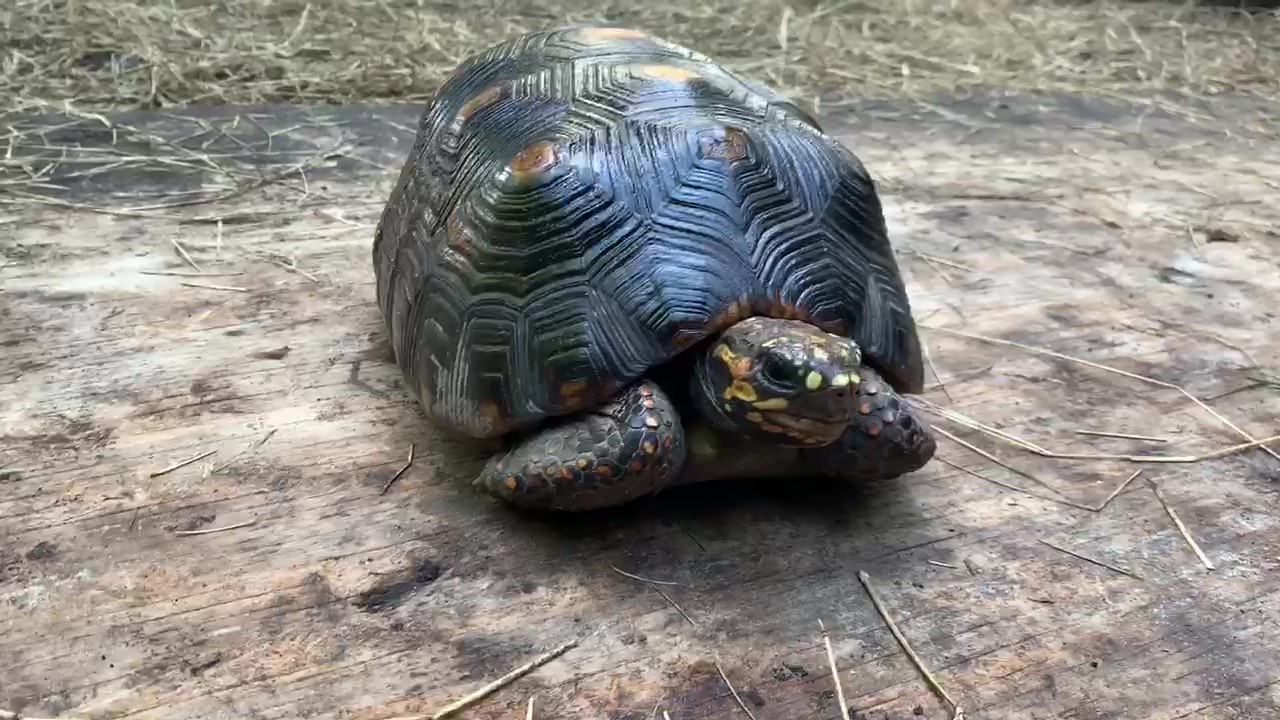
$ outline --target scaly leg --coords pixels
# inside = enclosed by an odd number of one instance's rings
[[[475,482],[491,494],[516,506],[547,510],[580,511],[619,505],[667,486],[681,471],[687,454],[683,425],[669,398],[656,383],[645,379],[623,389],[612,401],[595,410],[566,418],[524,437],[508,451],[491,459]]]

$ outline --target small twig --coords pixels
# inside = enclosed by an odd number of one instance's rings
[[[173,534],[186,536],[210,534],[232,530],[254,525],[257,519],[234,524],[211,528],[191,530],[173,530]]]
[[[928,254],[913,249],[912,252],[923,259],[931,260],[938,263],[968,272],[974,273],[978,272],[974,268],[955,261],[949,260],[939,256]]]
[[[526,715],[526,720],[535,720],[535,696],[531,695],[528,700]]]
[[[1101,504],[1097,506],[1097,511],[1100,512],[1106,508],[1109,504],[1135,480],[1142,471],[1141,468],[1133,472],[1128,478],[1114,489]]]
[[[188,287],[244,293],[250,292],[245,288],[233,286],[188,282],[183,282],[179,284]]]
[[[1011,341],[921,324],[921,328],[974,340],[1017,348],[1025,351],[1079,364],[1099,370],[1119,375],[1157,386],[1175,390],[1234,431],[1249,442],[1255,442],[1255,438],[1179,385],[1166,382],[1049,350]],[[1280,454],[1260,443],[1256,445],[1276,459],[1280,461]]]
[[[200,272],[204,272],[200,266],[189,254],[179,241],[175,238],[171,238],[171,242],[183,259],[192,266],[195,271]]]
[[[1206,569],[1212,571],[1216,569],[1212,562],[1206,556],[1167,500],[1157,484],[1148,477],[1147,481],[1158,500],[1185,540],[1202,563]]]
[[[936,426],[932,429],[939,434],[976,453],[999,466],[1026,478],[1054,493],[1062,496],[1062,493],[1031,474],[1016,468],[1001,460],[995,456],[959,438],[941,427]]]
[[[198,272],[176,271],[139,271],[140,274],[158,276],[198,277],[219,277],[243,275],[244,271],[214,272]]]
[[[1185,228],[1187,237],[1199,255],[1203,256],[1204,248],[1196,236],[1193,229],[1189,224]]]
[[[278,431],[275,427],[266,433],[262,438],[252,442],[241,451],[221,465],[214,467],[209,474],[216,474],[229,466],[246,453],[264,444]]]
[[[1043,539],[1037,539],[1042,543],[1054,549],[1069,555],[1118,573],[1138,579],[1142,579],[1141,576],[1131,571],[1126,570],[1089,556],[1076,552]]]
[[[1095,508],[1063,498],[1056,498],[994,479],[953,462],[939,456],[938,461],[972,476],[1003,488],[1021,493],[1042,500],[1085,510],[1095,510]]]
[[[834,684],[836,689],[837,699],[841,715],[841,720],[850,720],[849,710],[840,679],[835,655],[828,631],[820,618],[819,624]]]
[[[1118,438],[1138,440],[1165,443],[1171,442],[1169,438],[1110,432],[1083,430],[1076,430],[1076,434],[1092,436]]]
[[[655,704],[652,711],[650,716],[650,720],[656,720],[658,712],[666,698],[668,693],[664,692],[663,694]]]
[[[1280,434],[1235,445],[1196,455],[1150,455],[1083,453],[1064,453],[1049,450],[1012,434],[986,425],[955,411],[937,405],[922,398],[917,398],[916,402],[926,409],[967,428],[998,438],[1025,450],[1046,458],[1064,460],[1112,460],[1139,463],[1160,463],[1183,464],[1196,463],[1260,447],[1269,451],[1264,445],[1280,440]],[[983,451],[939,427],[934,427],[939,433],[1013,471],[1025,475]]]
[[[939,388],[951,403],[955,404],[956,401],[947,388],[939,373],[928,349],[927,343],[920,343],[924,358],[936,380]]]
[[[384,496],[390,488],[401,476],[405,472],[413,465],[416,444],[411,444],[411,446],[406,463],[384,484],[379,494]]]
[[[624,571],[612,565],[610,567],[616,572],[626,577],[634,579],[639,581],[656,585],[663,585],[674,586],[679,585],[679,583],[670,581],[663,581],[647,578]]]
[[[926,562],[933,565],[946,568],[953,569],[960,569],[959,566],[938,561],[931,560],[927,560]]]
[[[987,425],[951,409],[938,406],[925,400],[921,403],[927,409],[963,426],[983,432],[1005,440],[1022,448],[1043,455],[1052,453],[1036,444],[1007,432]]]
[[[663,716],[664,720],[672,720],[671,717],[668,712],[664,709],[663,712]]]
[[[733,686],[718,660],[716,660],[715,666],[726,686],[739,706],[751,720],[756,720],[754,715],[739,695]]]
[[[697,623],[665,592],[659,587],[655,585],[651,585],[651,588],[663,597],[673,608],[677,610],[688,623],[693,627],[697,627]]]
[[[953,285],[949,276],[939,268],[931,257],[917,251],[913,250],[913,253],[929,266],[949,287]]]
[[[398,717],[390,720],[439,720],[462,710],[564,654],[578,645],[580,641],[576,639],[565,643],[554,649],[517,668],[471,693],[430,714]]]
[[[933,692],[949,706],[953,713],[953,720],[963,717],[963,711],[940,684],[917,654],[913,650],[906,638],[896,624],[872,584],[869,575],[864,571],[859,570],[858,576],[865,589],[873,605],[910,660]]]
[[[1259,381],[1253,381],[1246,385],[1223,391],[1201,399],[1206,402],[1221,399],[1228,396],[1266,386],[1267,383]]]
[[[152,478],[161,476],[196,462],[217,452],[215,449],[175,463],[160,470],[149,473],[148,477]]]

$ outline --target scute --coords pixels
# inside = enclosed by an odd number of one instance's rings
[[[851,151],[822,133],[814,120],[792,103],[689,49],[629,28],[571,26],[529,33],[494,46],[462,63],[424,110],[415,142],[385,207],[372,244],[378,301],[405,381],[435,421],[469,436],[493,436],[602,403],[625,384],[719,329],[751,315],[805,319],[858,340],[866,359],[901,391],[919,392],[923,378],[919,344],[873,182]]]

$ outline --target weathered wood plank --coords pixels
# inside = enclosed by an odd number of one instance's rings
[[[436,438],[398,381],[373,304],[369,244],[382,200],[410,142],[416,109],[217,108],[193,120],[158,114],[121,115],[113,132],[96,120],[30,119],[15,149],[49,190],[10,174],[12,188],[76,207],[41,206],[10,191],[0,193],[0,348],[0,601],[0,709],[72,717],[382,718],[434,709],[574,636],[582,645],[463,714],[475,718],[521,718],[528,694],[539,695],[539,718],[650,718],[659,703],[674,718],[744,718],[715,667],[717,660],[758,719],[838,717],[817,620],[831,629],[847,699],[862,719],[945,716],[867,600],[855,573],[869,572],[913,646],[973,718],[1273,718],[1280,709],[1277,621],[1280,617],[1280,463],[1258,450],[1195,465],[1146,465],[1219,570],[1206,573],[1144,483],[1135,482],[1100,514],[1013,492],[938,462],[909,477],[856,489],[809,483],[695,485],[597,516],[550,520],[512,512],[466,487],[484,452]],[[878,177],[917,313],[926,323],[1037,345],[1177,384],[1203,398],[1251,385],[1250,376],[1280,365],[1277,145],[1245,98],[1223,98],[1215,120],[1148,112],[1140,125],[1120,108],[1077,99],[976,98],[931,109],[879,105],[830,121]],[[1011,348],[928,332],[929,350],[945,383],[927,398],[1052,448],[1102,452],[1195,453],[1239,443],[1240,437],[1173,391]],[[1088,504],[1102,501],[1134,468],[1127,463],[1049,461],[939,420],[939,424],[1042,480],[1040,487],[942,439],[940,457],[1004,482]],[[1244,430],[1261,438],[1280,429],[1277,389],[1264,384],[1211,401]],[[194,190],[229,197],[245,181],[250,189],[217,202],[119,213],[118,208],[190,200]],[[1036,542],[1041,538],[1139,572],[1140,580],[1095,566]],[[1077,435],[1076,428],[1168,436],[1170,445]],[[175,237],[203,270],[242,274],[207,278],[142,273],[193,271],[171,243]],[[415,444],[415,463],[386,494],[378,494]],[[160,476],[151,473],[213,449],[214,455]],[[653,588],[612,569],[678,584]],[[1205,242],[1213,228],[1233,232],[1235,242]],[[235,286],[246,292],[183,286],[183,281]]]

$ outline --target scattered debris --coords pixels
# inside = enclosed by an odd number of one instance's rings
[[[248,293],[249,289],[236,286],[189,282],[181,282],[180,284],[187,287],[207,289],[243,293]]]
[[[1196,542],[1185,525],[1168,502],[1158,485],[1148,477],[1148,483],[1159,502],[1185,540],[1207,570],[1213,571],[1217,568],[1207,557]]]
[[[416,444],[411,444],[411,446],[406,463],[384,484],[380,491],[379,495],[385,495],[390,488],[401,476],[405,472],[413,465]]]
[[[650,585],[651,588],[660,595],[692,626],[697,627],[697,623],[665,592],[659,587],[655,585]]]
[[[215,474],[225,469],[243,455],[263,445],[278,431],[275,427],[266,433],[262,438],[252,442],[241,451],[221,465],[214,467],[209,474]]]
[[[849,710],[840,679],[834,651],[829,634],[823,622],[819,618],[819,625],[829,664],[842,720],[850,720]]]
[[[937,382],[937,386],[947,398],[949,402],[954,403],[956,402],[954,398],[950,393],[940,375],[929,351],[927,343],[921,343],[921,349],[925,360]]]
[[[175,238],[171,238],[171,243],[175,248],[180,256],[197,272],[201,273],[204,271],[201,267],[191,256],[179,241]]]
[[[186,536],[201,535],[216,533],[237,529],[254,525],[257,519],[234,524],[210,528],[191,530],[172,530],[173,534]]]
[[[149,473],[148,476],[152,478],[161,476],[196,462],[209,456],[214,454],[218,451],[215,449],[184,460],[180,461],[160,470]]]
[[[388,720],[439,720],[454,714],[470,706],[527,674],[554,660],[579,645],[579,639],[569,641],[517,668],[471,693],[430,714],[398,717]]]
[[[291,346],[286,345],[276,348],[253,352],[252,356],[257,359],[280,360],[287,356],[292,350]]]
[[[1006,340],[939,327],[920,324],[920,328],[968,339],[1016,348],[1028,352],[1079,364],[1084,366],[1136,380],[1160,387],[1175,390],[1234,431],[1248,442],[1244,445],[1231,448],[1194,459],[1172,459],[1146,460],[1152,462],[1195,462],[1228,453],[1258,447],[1279,461],[1280,454],[1264,445],[1280,439],[1280,435],[1259,441],[1181,386],[1046,349]],[[1133,456],[1069,455],[1050,453],[1046,456],[1062,459],[1129,459]]]
[[[613,565],[610,565],[611,569],[620,574],[626,577],[650,584],[674,586],[679,585],[679,583],[668,581],[663,581],[651,579],[636,575],[622,570]]]
[[[751,720],[756,720],[754,715],[739,695],[726,674],[718,660],[715,660],[715,666],[723,681],[738,705]]]
[[[858,576],[866,591],[873,605],[907,656],[922,676],[929,687],[951,710],[953,714],[952,720],[964,720],[964,713],[961,707],[954,701],[929,670],[920,657],[916,654],[890,614],[871,582],[870,576],[864,571],[859,570]]]
[[[1159,437],[1121,433],[1084,430],[1076,430],[1076,434],[1091,436],[1130,439],[1163,443],[1170,443],[1171,439]]]
[[[1131,571],[1110,564],[1098,559],[1071,550],[1041,538],[1038,541],[1054,549],[1066,554],[1124,575],[1132,577],[1136,579],[1142,579],[1140,575]]]
[[[1249,441],[1196,455],[1150,455],[1083,453],[1065,453],[1048,450],[1038,445],[1001,430],[990,427],[956,412],[921,400],[922,406],[950,420],[968,428],[1001,439],[1030,452],[1047,458],[1065,460],[1110,460],[1145,463],[1190,464],[1218,458],[1260,447],[1269,453],[1275,453],[1265,445],[1280,441],[1280,433],[1259,440],[1250,437]],[[941,428],[935,428],[938,432],[948,438],[1019,474],[1027,475],[1009,466],[993,456]]]
[[[167,271],[138,271],[142,275],[161,276],[192,277],[217,277],[236,276],[243,275],[244,271],[210,272]]]

